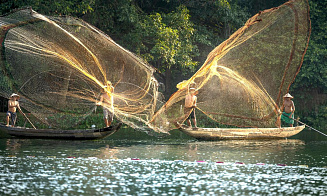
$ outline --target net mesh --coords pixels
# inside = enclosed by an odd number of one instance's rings
[[[55,17],[43,16],[30,9],[18,10],[0,18],[0,40],[2,45],[0,66],[1,70],[1,79],[0,96],[7,97],[14,92],[21,96],[21,106],[36,117],[47,126],[61,128],[72,128],[83,120],[95,110],[102,88],[109,96],[113,96],[115,117],[134,128],[143,128],[152,117],[155,111],[157,91],[157,82],[153,75],[154,69],[139,58],[117,44],[109,37],[94,27],[81,20],[71,17]],[[112,110],[104,101],[102,105]]]
[[[261,12],[249,19],[243,27],[238,30],[210,53],[202,67],[188,80],[182,82],[177,86],[179,90],[157,111],[161,104],[157,100],[158,95],[157,82],[153,75],[154,69],[139,58],[117,44],[109,37],[97,29],[83,21],[72,17],[50,17],[39,14],[30,9],[18,10],[0,18],[0,40],[2,47],[0,51],[1,59],[0,95],[7,98],[13,91],[21,96],[21,106],[30,112],[45,124],[52,127],[65,128],[73,127],[90,115],[95,110],[102,88],[108,95],[113,96],[115,117],[133,128],[143,128],[148,127],[159,132],[167,132],[185,121],[190,112],[184,108],[185,97],[189,91],[190,87],[196,88],[197,96],[197,114],[203,114],[219,123],[242,127],[275,127],[278,115],[278,111],[282,104],[282,96],[288,92],[291,85],[300,69],[308,44],[310,33],[309,9],[307,0],[292,0],[278,7]],[[110,107],[103,102],[104,106]]]
[[[156,114],[151,122],[153,126],[162,131],[173,129],[184,121],[190,113],[190,110],[184,110],[185,97],[192,86],[197,89],[197,114],[202,113],[214,120],[220,123],[241,127],[275,127],[278,115],[278,111],[282,104],[282,96],[288,92],[291,85],[300,69],[308,44],[311,31],[309,13],[309,9],[307,0],[292,0],[276,8],[263,11],[250,18],[243,27],[238,30],[227,40],[214,49],[208,56],[204,64],[189,80],[181,82],[177,87],[179,89]]]

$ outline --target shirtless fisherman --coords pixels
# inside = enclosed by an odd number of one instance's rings
[[[105,88],[107,88],[107,86],[104,86],[104,87],[101,91],[100,101],[95,104],[99,106],[102,105],[103,107],[104,120],[106,127],[108,127],[110,126],[112,121],[113,121],[114,112],[113,101],[113,96],[105,91]],[[110,92],[113,92],[114,87],[110,85]]]
[[[281,120],[282,120],[288,124],[289,124],[290,127],[293,127],[294,121],[294,115],[295,107],[293,101],[290,99],[294,98],[288,93],[282,98],[284,98],[283,105],[281,108],[281,111],[283,111],[281,116]]]
[[[21,113],[21,109],[18,101],[20,97],[18,94],[13,93],[10,97],[8,103],[8,110],[6,116],[6,122],[7,122],[6,126],[9,126],[9,122],[11,122],[11,126],[14,127],[16,122],[17,116],[17,112],[16,114],[17,108]]]
[[[195,113],[195,109],[197,100],[195,88],[190,87],[189,92],[186,96],[185,98],[184,113],[188,113],[191,109],[191,112],[187,119],[187,124],[188,122],[189,127],[192,127],[191,123],[191,119],[193,119],[194,127],[197,128],[197,125]]]

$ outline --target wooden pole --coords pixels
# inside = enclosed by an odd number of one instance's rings
[[[32,126],[35,130],[36,128],[26,115],[25,115],[21,109],[19,109],[22,114]]]
[[[327,134],[323,133],[312,127],[298,120],[291,117],[290,118],[298,122],[299,123],[303,124],[304,125],[310,129],[311,129],[325,136],[327,136]],[[289,116],[282,114],[283,115],[287,117],[289,117]]]

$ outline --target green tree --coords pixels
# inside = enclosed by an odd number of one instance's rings
[[[241,7],[243,7],[252,15],[256,14],[257,13],[266,9],[270,9],[271,8],[276,7],[283,4],[284,3],[288,1],[286,0],[248,0],[229,0],[232,2],[237,4]]]
[[[310,8],[310,14],[312,30],[308,49],[301,69],[291,89],[296,98],[295,102],[297,106],[297,109],[303,121],[318,129],[325,130],[327,129],[327,124],[326,120],[327,114],[327,32],[327,0],[309,0]]]
[[[177,75],[182,75],[186,78],[190,77],[204,60],[210,51],[220,43],[226,39],[230,34],[242,25],[247,17],[244,11],[239,11],[239,7],[235,4],[231,4],[226,0],[209,1],[195,0],[159,0],[155,1],[145,0],[122,0],[118,1],[96,0],[52,0],[48,1],[44,0],[10,0],[1,4],[1,13],[24,6],[32,6],[34,10],[47,15],[70,15],[80,17],[110,35],[113,39],[124,47],[141,56],[151,64],[156,67],[162,80],[165,84],[167,97],[176,90],[173,86],[185,78],[175,77]]]
[[[205,61],[206,57],[212,49],[228,38],[230,34],[244,24],[247,18],[247,14],[243,11],[238,11],[239,7],[235,4],[229,4],[227,0],[212,1],[190,0],[163,0],[154,1],[140,0],[136,2],[140,12],[140,17],[141,21],[135,26],[135,30],[125,36],[122,45],[130,46],[130,50],[134,51],[148,61],[149,63],[157,68],[166,87],[166,98],[176,90],[175,85],[179,82],[190,77],[201,65]]]
[[[310,12],[312,31],[309,46],[300,72],[297,77],[296,82],[294,87],[298,89],[299,88],[314,88],[319,89],[319,91],[323,93],[327,93],[327,38],[327,0],[310,0]]]
[[[171,84],[173,71],[184,69],[189,69],[193,71],[198,62],[192,60],[192,58],[198,55],[197,51],[197,47],[194,43],[194,37],[193,39],[194,30],[192,22],[190,22],[188,10],[183,6],[177,8],[177,10],[167,14],[163,13],[157,13],[145,16],[143,21],[141,21],[133,33],[135,37],[139,37],[135,43],[135,51],[144,59],[156,68],[165,82],[166,95],[170,94],[172,89]]]
[[[49,15],[68,15],[80,17],[85,14],[93,11],[94,1],[95,0],[68,0],[70,1],[64,0],[3,0],[5,1],[1,1],[0,10],[0,14],[2,15],[16,9],[24,7],[31,7],[36,11],[42,14]]]
[[[114,40],[119,43],[123,43],[127,39],[133,39],[129,37],[130,33],[134,30],[140,21],[142,17],[143,12],[136,4],[134,0],[121,0],[117,1],[99,0],[94,0],[94,5],[92,8],[94,11],[88,13],[82,17],[86,21],[100,29],[110,36]],[[126,46],[122,45],[125,47],[129,45],[128,41]]]

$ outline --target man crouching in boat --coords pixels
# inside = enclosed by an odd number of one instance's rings
[[[16,114],[17,108],[21,113],[21,109],[18,101],[20,97],[18,94],[13,93],[10,97],[8,103],[8,110],[6,115],[6,119],[7,123],[6,126],[9,126],[9,122],[11,122],[11,126],[14,127],[16,122],[17,116],[17,112]]]
[[[282,98],[284,98],[283,105],[281,109],[283,111],[281,116],[281,120],[282,120],[288,124],[289,124],[290,127],[293,127],[294,121],[294,115],[295,107],[293,101],[290,99],[294,98],[288,93]]]
[[[108,127],[110,126],[114,116],[113,97],[111,94],[113,91],[114,87],[110,85],[109,91],[111,92],[109,93],[108,94],[105,90],[106,87],[107,89],[107,86],[104,86],[104,87],[101,91],[100,101],[95,104],[99,106],[101,105],[103,106],[103,110],[104,120],[106,127]]]

